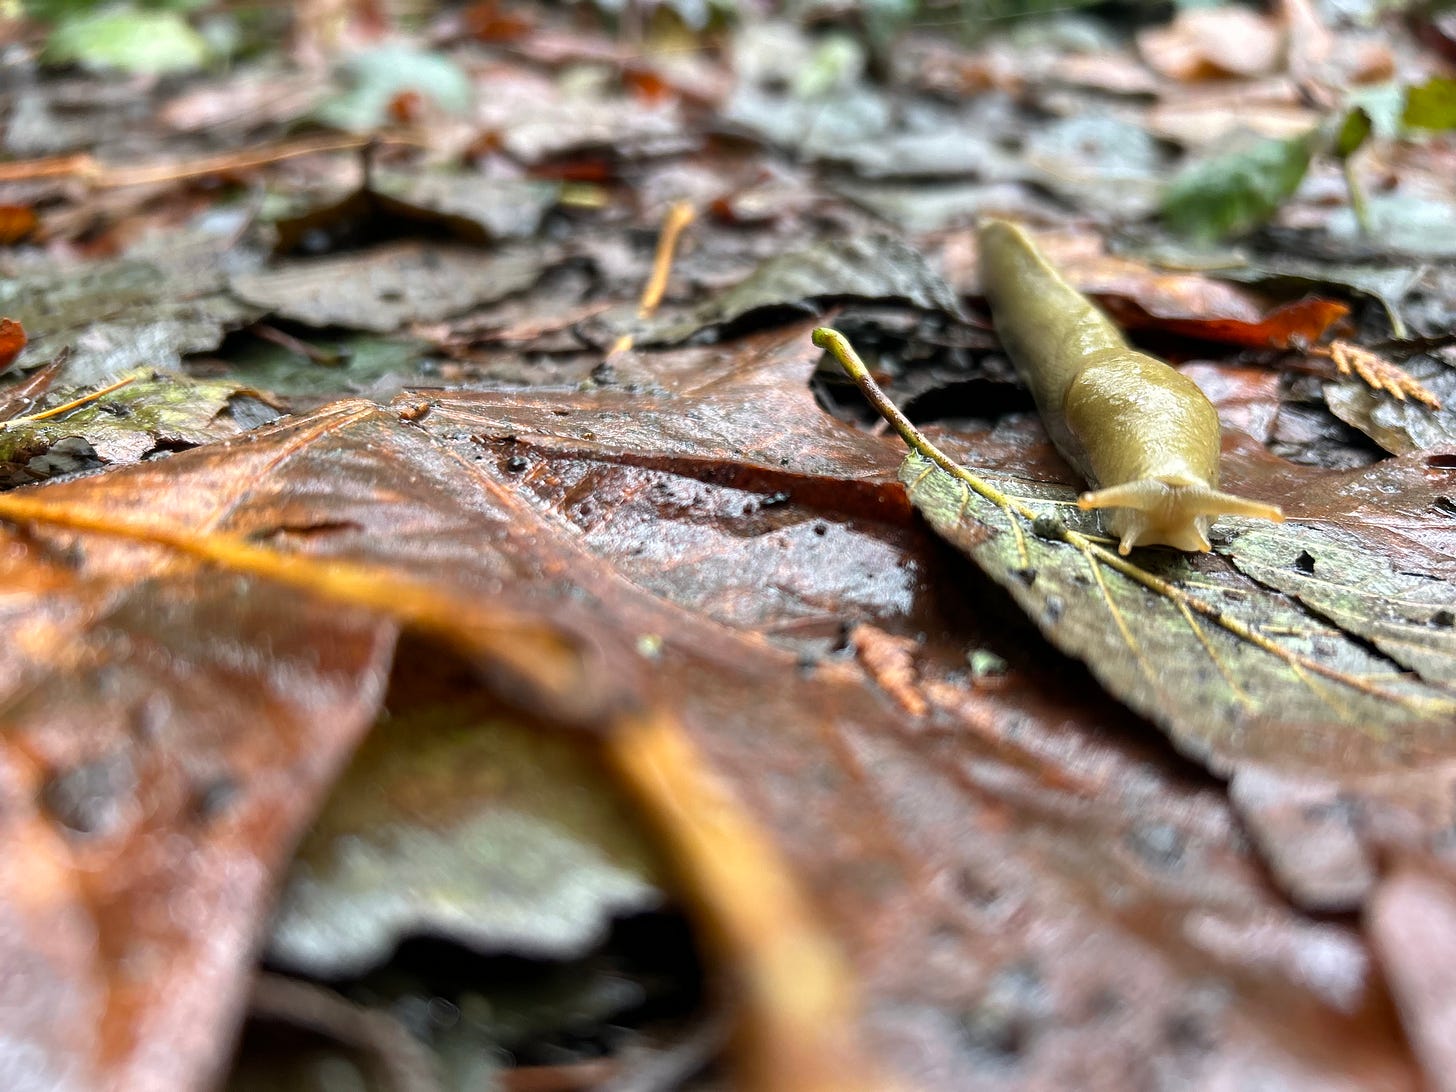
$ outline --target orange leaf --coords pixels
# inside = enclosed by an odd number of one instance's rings
[[[1130,309],[1142,310],[1133,302],[1108,307],[1123,326],[1156,330],[1202,340],[1253,348],[1272,348],[1285,349],[1316,343],[1349,313],[1349,306],[1340,302],[1314,296],[1282,305],[1253,320],[1226,317],[1208,318],[1162,318],[1150,315],[1127,314]]]
[[[31,234],[37,226],[38,221],[34,211],[30,206],[15,204],[0,204],[0,245],[12,245],[23,240]]]
[[[21,324],[9,318],[0,318],[0,371],[7,369],[15,360],[27,344],[27,337]]]

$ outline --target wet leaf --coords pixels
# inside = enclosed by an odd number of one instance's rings
[[[11,246],[24,240],[35,231],[39,223],[38,218],[33,208],[27,205],[5,203],[0,205],[0,246]]]
[[[1312,146],[1309,135],[1288,139],[1245,140],[1240,146],[1187,167],[1172,181],[1162,200],[1163,217],[1174,230],[1198,241],[1211,242],[1249,231],[1265,222],[1296,191],[1309,165]]]
[[[383,333],[393,332],[411,322],[440,320],[531,286],[553,259],[541,248],[489,252],[456,245],[407,242],[381,246],[367,252],[286,262],[269,269],[245,273],[232,279],[232,292],[247,304],[318,328],[339,327]]]
[[[940,533],[966,550],[984,570],[1011,593],[1054,644],[1085,662],[1106,686],[1139,712],[1169,729],[1180,746],[1218,768],[1228,760],[1228,740],[1253,733],[1270,749],[1311,729],[1367,745],[1373,739],[1442,739],[1456,700],[1439,686],[1450,681],[1444,673],[1412,680],[1364,647],[1374,630],[1374,615],[1344,612],[1347,631],[1332,630],[1318,616],[1291,610],[1286,599],[1239,577],[1225,562],[1145,549],[1125,570],[1113,564],[1109,555],[1034,533],[1029,522],[1013,516],[914,452],[901,471],[912,501]],[[1264,583],[1278,588],[1278,566],[1294,567],[1310,545],[1323,550],[1323,539],[1293,522],[1268,532],[1229,518],[1234,546],[1219,546],[1242,570],[1257,571]],[[988,479],[1040,515],[1087,535],[1098,535],[1097,524],[1075,509],[1075,494],[1002,479]],[[1448,655],[1456,655],[1456,635],[1431,627],[1430,639]],[[1361,577],[1390,572],[1387,558],[1367,556]],[[1243,555],[1257,543],[1279,559],[1261,564]]]
[[[26,333],[21,323],[8,318],[0,318],[0,371],[7,370],[24,349],[28,341]]]
[[[226,332],[257,317],[257,310],[226,294],[228,270],[251,265],[256,259],[247,252],[220,251],[214,246],[178,245],[169,248],[165,254],[85,263],[31,259],[0,260],[0,307],[22,322],[30,339],[29,351],[38,359],[49,358],[70,347],[64,378],[72,384],[102,383],[139,366],[174,368],[184,353],[216,349]]]
[[[1456,369],[1433,355],[1423,354],[1407,360],[1403,366],[1408,375],[1436,396],[1444,408],[1436,411],[1416,401],[1395,399],[1357,380],[1326,385],[1325,397],[1331,411],[1342,420],[1355,427],[1395,455],[1456,446],[1456,417],[1450,409],[1456,402]]]
[[[559,183],[512,179],[489,179],[476,174],[448,172],[393,172],[380,170],[370,174],[371,193],[384,200],[386,211],[446,222],[459,237],[472,241],[528,238],[536,234],[546,214],[555,206],[561,190]]]
[[[1109,309],[1120,322],[1133,328],[1147,328],[1204,340],[1253,348],[1288,348],[1316,344],[1349,315],[1350,306],[1338,301],[1311,297],[1278,306],[1253,319],[1206,316],[1174,319],[1128,316],[1126,308],[1115,306]]]
[[[52,63],[76,63],[88,68],[140,74],[160,74],[194,70],[206,64],[212,53],[206,40],[190,27],[181,12],[161,10],[137,10],[124,7],[109,7],[68,17],[53,29],[46,43],[45,56]]]
[[[925,310],[955,316],[961,313],[955,295],[920,253],[889,235],[867,235],[819,243],[809,248],[770,259],[739,284],[709,300],[686,316],[668,314],[649,323],[638,341],[644,344],[668,344],[679,342],[708,327],[728,326],[757,312],[812,312],[814,304],[844,299],[899,300]]]
[[[805,384],[817,356],[801,328],[674,354],[629,354],[617,364],[624,386],[530,398],[503,393],[401,400],[411,424],[380,408],[350,402],[231,442],[86,480],[27,491],[58,511],[114,506],[149,532],[201,524],[270,544],[268,550],[206,554],[227,567],[287,549],[297,587],[369,595],[375,609],[406,608],[423,580],[439,590],[433,633],[458,650],[479,646],[482,610],[498,609],[502,597],[590,633],[607,678],[631,679],[679,713],[682,734],[712,765],[684,779],[655,725],[619,736],[618,763],[667,761],[681,819],[654,795],[665,840],[688,838],[694,801],[729,790],[787,857],[867,993],[862,1043],[917,1088],[964,1090],[967,1072],[1060,1084],[1090,1064],[1146,1073],[1184,1053],[1169,1023],[1191,1022],[1217,1046],[1188,1063],[1198,1075],[1292,1073],[1311,1085],[1398,1078],[1408,1070],[1397,1036],[1354,1017],[1379,996],[1357,934],[1343,925],[1300,918],[1268,885],[1218,785],[1194,781],[1081,676],[1016,641],[964,569],[909,519],[889,442],[840,426],[816,407]],[[786,928],[756,869],[734,874],[734,852],[699,857],[699,868],[725,868],[745,914],[762,913],[764,952],[731,964],[759,975],[798,956],[773,947]],[[80,542],[88,578],[128,572],[142,544],[30,522],[27,542]],[[597,672],[562,679],[559,698],[575,694],[575,724],[599,714],[605,699]],[[861,626],[857,647],[904,641],[900,682],[875,658],[839,650],[845,625]],[[967,650],[995,650],[1009,665],[992,692],[970,683]],[[536,651],[506,693],[536,703]],[[275,608],[252,626],[261,641],[298,613]],[[1152,931],[1125,916],[1130,899],[1168,927]],[[706,930],[711,952],[726,952],[723,931]],[[14,1025],[27,1043],[46,1043],[30,1025]],[[373,580],[344,582],[360,565]],[[1086,1004],[1108,998],[1089,1023]],[[1188,975],[1210,986],[1189,995]]]
[[[78,572],[54,553],[11,537],[6,564],[7,619],[26,619],[36,643],[28,650],[12,644],[4,680],[3,810],[0,903],[6,924],[5,963],[15,971],[0,997],[12,1045],[7,1050],[8,1080],[15,1089],[122,1087],[157,1090],[198,1084],[217,1065],[219,1048],[241,1016],[259,916],[271,894],[272,882],[319,795],[372,719],[391,642],[391,625],[294,596],[272,585],[173,568],[154,555],[136,582],[112,583]],[[249,653],[261,629],[273,630],[267,658]]]
[[[332,980],[384,962],[399,941],[410,935],[447,936],[477,951],[561,960],[581,955],[602,938],[613,917],[653,909],[661,902],[661,868],[605,775],[573,742],[504,720],[486,708],[441,707],[380,724],[357,756],[297,854],[273,927],[269,954],[283,965]]]
[[[190,380],[144,369],[126,386],[60,416],[32,421],[21,419],[0,423],[0,485],[24,484],[65,473],[134,463],[153,453],[174,451],[237,435],[258,424],[275,420],[279,413],[256,392],[229,382]],[[46,401],[54,405],[66,404],[83,392],[71,387],[56,390]]]

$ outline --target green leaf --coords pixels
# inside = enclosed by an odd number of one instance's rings
[[[94,70],[112,70],[135,74],[156,74],[189,71],[203,67],[210,58],[210,50],[205,40],[176,11],[142,11],[125,8],[109,8],[65,19],[56,27],[46,45],[44,58],[53,63],[75,63]]]
[[[1403,125],[1409,129],[1442,130],[1456,129],[1456,79],[1448,77],[1434,77],[1425,83],[1409,88],[1406,94],[1404,110],[1401,117]]]
[[[1212,242],[1247,232],[1267,221],[1297,189],[1310,163],[1313,134],[1288,139],[1256,139],[1235,150],[1191,165],[1176,177],[1164,195],[1162,212],[1171,229],[1200,242]]]
[[[1342,159],[1348,158],[1363,145],[1372,132],[1372,122],[1370,116],[1363,108],[1355,107],[1347,113],[1335,138],[1333,150],[1336,156]]]

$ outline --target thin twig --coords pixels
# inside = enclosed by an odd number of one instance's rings
[[[681,232],[694,220],[695,210],[689,202],[677,202],[670,208],[665,218],[658,241],[652,271],[641,297],[638,312],[640,318],[647,318],[654,314],[664,295]]]
[[[36,413],[0,421],[0,429],[13,427],[18,425],[32,423],[56,417],[83,406],[135,382],[138,376],[131,375],[65,403]]]

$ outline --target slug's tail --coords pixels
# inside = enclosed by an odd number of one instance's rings
[[[1220,491],[1204,484],[1172,484],[1156,479],[1148,478],[1120,484],[1080,495],[1078,506],[1083,509],[1113,509],[1107,518],[1108,530],[1119,539],[1119,554],[1126,555],[1136,545],[1163,544],[1187,551],[1205,552],[1211,549],[1206,532],[1215,517],[1229,515],[1283,521],[1282,511],[1278,507]]]

